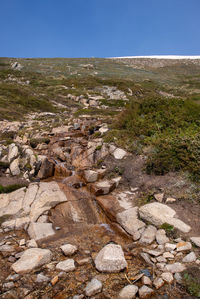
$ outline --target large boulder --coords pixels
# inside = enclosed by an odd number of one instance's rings
[[[97,269],[98,270],[102,272],[118,272],[126,268],[127,267],[127,263],[125,259],[123,251],[120,245],[110,244],[108,244],[99,252],[95,259],[95,265]]]
[[[18,147],[13,143],[9,145],[8,160],[10,162],[14,160],[16,157],[17,159],[18,153],[19,155]]]
[[[19,158],[18,158],[14,160],[13,160],[10,165],[10,171],[13,176],[16,176],[20,174],[19,162]]]
[[[23,254],[19,260],[12,265],[12,269],[17,273],[23,274],[24,273],[28,273],[32,271],[34,269],[38,267],[48,263],[51,261],[52,255],[51,251],[47,249],[33,248],[29,249],[27,249]]]
[[[172,225],[176,228],[185,233],[189,232],[191,229],[191,227],[175,217],[176,216],[176,212],[171,208],[164,204],[156,202],[152,203],[150,203],[140,207],[139,211],[140,217],[144,220],[149,222],[159,227],[160,226],[165,223]]]

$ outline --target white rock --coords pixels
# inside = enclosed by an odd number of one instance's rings
[[[157,290],[158,289],[161,288],[164,284],[164,282],[162,278],[157,277],[156,279],[155,277],[155,281],[154,279],[153,284]]]
[[[145,227],[145,223],[139,220],[138,217],[138,207],[134,207],[119,213],[116,216],[117,222],[131,235],[135,237],[135,235],[138,231],[140,229],[144,227]]]
[[[118,298],[121,299],[130,299],[135,298],[136,294],[138,291],[138,287],[134,285],[128,285],[124,287],[120,292]]]
[[[139,290],[139,295],[141,299],[144,299],[149,297],[153,295],[154,294],[154,290],[144,285],[145,286],[142,286]]]
[[[71,255],[72,255],[78,250],[77,246],[75,246],[70,244],[66,244],[64,245],[63,245],[60,247],[63,252],[66,256]]]
[[[176,249],[176,244],[166,243],[165,246],[165,250],[167,251],[171,251],[175,249]]]
[[[157,229],[156,236],[156,240],[159,245],[165,244],[165,243],[169,242],[169,239],[166,235],[166,233],[164,229],[159,229],[158,231]]]
[[[9,146],[8,161],[10,162],[16,158],[17,158],[19,151],[18,152],[18,147],[13,143],[9,145]]]
[[[31,248],[26,250],[18,261],[13,264],[11,268],[17,273],[22,273],[20,274],[27,273],[28,273],[34,269],[45,264],[50,262],[52,257],[52,254],[50,250],[46,249],[35,248]]]
[[[10,170],[12,175],[15,176],[19,175],[20,173],[19,163],[19,159],[18,158],[14,160],[13,160],[10,165]]]
[[[100,292],[101,292],[102,288],[102,285],[101,281],[100,281],[97,279],[93,278],[87,285],[85,289],[85,292],[86,296],[90,296],[89,297],[94,295]]]
[[[157,230],[154,226],[150,225],[144,230],[143,234],[142,232],[141,240],[140,238],[139,243],[146,244],[151,244],[155,239]]]
[[[127,267],[127,263],[125,259],[123,251],[120,245],[110,244],[108,244],[99,252],[95,259],[95,265],[97,269],[98,270],[102,272],[118,272],[121,270],[122,270]]]
[[[170,264],[166,265],[165,269],[167,272],[176,273],[182,272],[187,268],[182,264],[177,262],[177,263]]]
[[[27,247],[32,248],[37,248],[38,246],[35,240],[34,239],[30,239],[32,240],[27,241]]]
[[[53,230],[52,223],[37,223],[31,222],[28,229],[28,233],[30,237],[31,238],[37,240],[38,240],[51,236],[55,234],[55,231]]]
[[[195,262],[197,258],[196,257],[195,253],[193,252],[192,252],[188,254],[183,258],[182,262],[187,263]]]
[[[124,158],[126,155],[127,154],[126,151],[125,151],[122,149],[118,148],[114,150],[116,151],[113,152],[113,154],[115,158],[116,159],[120,160]]]
[[[155,199],[159,202],[162,202],[164,197],[164,193],[157,193],[159,194],[154,194]]]
[[[62,261],[57,264],[56,266],[56,270],[68,272],[70,272],[74,270],[75,270],[75,266],[74,261],[73,259],[69,259]]]
[[[200,237],[191,237],[190,239],[192,243],[193,243],[198,247],[200,247]]]
[[[176,199],[171,197],[169,197],[166,199],[166,203],[172,203],[176,201]]]
[[[98,179],[98,172],[91,170],[85,170],[84,173],[84,177],[87,183],[92,183],[97,181]]]
[[[19,242],[19,246],[24,246],[26,244],[26,240],[25,239],[21,239]]]
[[[191,229],[192,228],[180,220],[176,218],[174,218],[176,214],[176,212],[171,208],[164,204],[156,202],[153,203],[150,203],[140,207],[139,212],[141,218],[157,226],[161,226],[162,224],[167,223],[174,226],[176,228],[186,233],[190,231]]]
[[[176,248],[177,248],[177,252],[191,250],[192,248],[192,246],[190,242],[179,242],[181,243],[177,243]]]
[[[166,282],[170,284],[173,282],[173,275],[169,272],[165,272],[161,274],[162,279]]]
[[[152,284],[152,282],[150,278],[146,276],[143,276],[141,280],[142,282],[142,284],[151,286]]]

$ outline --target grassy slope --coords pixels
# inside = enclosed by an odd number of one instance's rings
[[[0,63],[0,120],[7,119],[13,120],[22,119],[25,114],[34,111],[48,111],[60,113],[73,107],[77,109],[75,116],[83,114],[102,115],[112,116],[117,113],[117,120],[114,125],[113,130],[106,138],[111,141],[115,137],[115,142],[137,153],[144,153],[148,155],[147,171],[162,174],[172,170],[185,170],[192,174],[193,178],[197,180],[200,175],[200,136],[198,131],[200,115],[200,85],[199,81],[200,75],[200,65],[187,62],[175,62],[171,65],[165,64],[161,67],[149,64],[144,65],[142,61],[132,63],[102,59],[17,59],[24,67],[21,71],[11,70],[10,65],[15,59],[1,58]],[[93,108],[83,109],[83,106],[67,98],[68,93],[76,95],[98,94],[96,88],[104,85],[115,86],[126,93],[130,103],[118,118],[117,108],[124,105],[119,101],[111,101],[106,98],[101,103],[110,107],[106,110]],[[161,91],[174,95],[174,98],[161,97],[159,93]],[[57,107],[54,102],[65,105],[65,109]],[[133,95],[128,94],[131,88]],[[28,80],[30,84],[24,84]]]

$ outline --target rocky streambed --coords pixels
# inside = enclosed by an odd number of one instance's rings
[[[22,176],[28,183],[23,187],[10,193],[0,195],[0,216],[1,224],[0,239],[1,271],[0,276],[1,298],[74,298],[74,299],[91,297],[96,298],[183,298],[183,293],[181,285],[183,278],[180,274],[190,267],[199,267],[200,262],[199,257],[200,237],[192,226],[192,219],[184,222],[173,207],[173,203],[176,199],[165,195],[165,192],[157,192],[150,203],[139,203],[141,184],[135,185],[124,183],[124,178],[120,171],[111,172],[110,163],[120,164],[124,161],[131,163],[132,156],[122,149],[103,141],[102,134],[108,130],[107,124],[90,119],[53,129],[48,135],[48,142],[42,142],[32,149],[26,141],[20,144],[19,139],[11,145],[2,147],[5,154],[0,161],[8,163],[8,168],[1,174],[7,178]],[[177,234],[166,234],[172,227]]]

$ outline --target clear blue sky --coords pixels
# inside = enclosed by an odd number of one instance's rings
[[[200,0],[0,0],[0,57],[101,57],[163,54],[188,55],[200,55]]]

